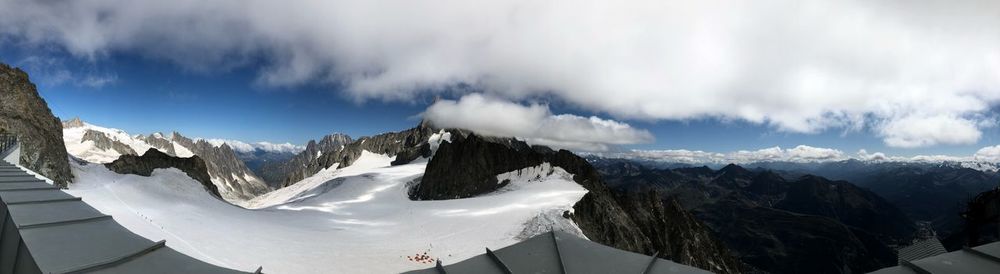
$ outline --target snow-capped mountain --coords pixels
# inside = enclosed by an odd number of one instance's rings
[[[226,144],[233,150],[237,158],[242,161],[252,172],[273,188],[280,188],[280,182],[284,177],[285,173],[275,174],[274,167],[284,164],[292,160],[292,158],[306,150],[307,146],[294,145],[290,143],[281,143],[261,142],[249,143],[236,140],[220,139],[201,139],[199,138],[194,141],[203,140],[217,147]]]
[[[295,145],[290,143],[273,143],[264,141],[251,143],[235,140],[212,138],[214,139],[206,139],[196,138],[195,141],[203,140],[215,146],[220,146],[223,144],[227,144],[235,151],[239,153],[259,152],[282,153],[287,153],[296,154],[306,149],[304,146]]]
[[[167,239],[167,244],[181,252],[213,264],[238,269],[254,269],[259,266],[269,273],[394,273],[431,267],[432,263],[407,260],[406,256],[425,254],[446,262],[456,262],[482,253],[482,248],[499,249],[554,227],[581,235],[579,228],[569,219],[563,217],[588,191],[572,180],[573,175],[558,168],[542,166],[497,175],[509,183],[505,188],[488,195],[444,201],[414,201],[406,197],[413,181],[422,175],[428,162],[420,158],[404,164],[395,164],[397,157],[362,150],[349,166],[340,167],[336,164],[285,188],[255,198],[248,203],[252,209],[234,207],[211,197],[198,182],[176,169],[158,169],[149,177],[117,174],[100,165],[72,163],[77,179],[67,190],[103,212],[114,215],[116,220],[134,232],[151,239]]]
[[[118,129],[102,127],[77,120],[64,123],[63,135],[65,144],[70,155],[91,163],[109,163],[117,159],[122,155],[135,155],[142,154],[152,148],[176,157],[189,157],[196,155],[205,161],[212,181],[217,187],[222,197],[228,201],[239,204],[244,201],[270,191],[269,187],[251,171],[247,167],[236,155],[232,148],[225,144],[217,146],[203,140],[193,140],[175,132],[166,137],[160,133],[155,133],[148,135],[131,135],[124,131]]]
[[[644,163],[653,166],[706,166],[717,168],[730,164],[749,165],[778,165],[817,166],[830,163],[851,162],[870,164],[882,164],[889,163],[903,165],[915,165],[919,166],[936,165],[970,168],[986,172],[996,172],[1000,170],[1000,147],[986,147],[969,156],[927,155],[919,155],[907,157],[897,156],[890,156],[880,152],[870,153],[862,149],[855,155],[850,155],[838,150],[800,145],[790,149],[775,147],[756,150],[743,150],[727,153],[685,150],[635,150],[616,152],[591,153],[587,156],[592,159],[625,159]]]
[[[294,184],[336,164],[342,167],[350,166],[360,155],[363,150],[388,155],[398,156],[397,161],[404,163],[422,157],[429,157],[431,152],[431,145],[428,141],[434,134],[441,133],[432,128],[428,123],[423,122],[416,127],[404,131],[385,133],[353,140],[349,136],[342,134],[334,134],[326,136],[319,142],[310,141],[305,150],[289,161],[263,167],[262,172],[269,181],[273,183],[279,181],[282,187]]]
[[[256,183],[250,179],[235,186],[228,180],[247,177],[233,171],[246,168],[225,141],[217,146],[205,140],[196,141],[174,133],[170,135],[131,136],[122,131],[85,124],[66,128],[66,141],[73,155],[86,161],[102,163],[133,151],[157,147],[177,155],[195,154],[213,169],[212,182],[227,199],[246,208],[233,207],[208,195],[205,187],[174,168],[156,169],[147,177],[111,173],[106,166],[73,162],[77,179],[69,190],[100,210],[113,214],[130,230],[152,239],[173,239],[167,243],[181,252],[219,265],[239,269],[263,266],[268,272],[283,273],[345,272],[389,273],[429,267],[429,261],[406,261],[405,257],[425,253],[449,264],[480,254],[483,247],[497,249],[551,230],[560,230],[629,251],[653,254],[723,273],[737,273],[742,268],[707,229],[682,208],[656,199],[635,199],[617,196],[603,184],[595,169],[583,159],[569,152],[528,145],[514,138],[481,137],[464,130],[435,128],[425,122],[414,128],[351,140],[348,136],[334,135],[309,145],[295,157],[297,166],[286,178],[285,187],[247,200],[240,200]],[[469,192],[456,187],[464,182],[479,187]],[[329,250],[352,250],[330,257]]]
[[[302,174],[307,172],[302,170],[311,165],[316,166],[315,162],[325,153],[328,154],[341,149],[346,145],[354,141],[352,138],[345,134],[335,133],[323,137],[320,141],[310,140],[305,147],[304,147],[295,154],[285,155],[284,159],[274,158],[274,153],[248,155],[244,160],[251,159],[255,162],[248,161],[248,165],[252,167],[262,159],[263,161],[253,170],[270,185],[275,188],[279,188],[288,181],[289,174],[295,173]],[[272,159],[268,161],[266,157],[271,157]],[[298,177],[295,179],[300,179],[303,177]]]

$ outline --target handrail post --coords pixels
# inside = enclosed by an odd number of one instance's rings
[[[4,153],[8,150],[12,148],[17,144],[18,140],[17,141],[17,136],[12,134],[6,133],[2,133],[4,134],[0,134],[0,153]]]

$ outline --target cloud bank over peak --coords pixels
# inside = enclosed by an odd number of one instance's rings
[[[298,153],[306,149],[304,146],[294,145],[290,143],[280,143],[282,144],[267,142],[262,142],[248,143],[236,140],[222,139],[196,139],[199,140],[203,140],[217,147],[222,146],[224,143],[235,151],[244,153],[253,152],[259,149],[266,152],[291,153]]]
[[[462,128],[472,130],[480,134],[492,136],[511,136],[523,139],[529,143],[555,147],[588,151],[607,151],[610,145],[621,145],[653,142],[654,138],[648,131],[634,128],[628,124],[596,117],[584,117],[568,114],[553,114],[547,105],[537,104],[524,105],[474,93],[462,97],[458,100],[440,100],[432,105],[423,113],[423,117],[439,127],[448,128]]]
[[[81,58],[97,60],[111,52],[125,52],[166,60],[196,71],[222,69],[262,63],[256,82],[268,87],[323,83],[345,87],[345,95],[360,100],[408,100],[427,93],[482,91],[499,98],[516,101],[541,96],[556,98],[578,107],[622,119],[677,120],[708,118],[744,120],[787,132],[814,133],[828,130],[867,131],[880,137],[887,146],[908,148],[941,145],[965,145],[979,142],[983,128],[993,126],[992,110],[1000,101],[1000,2],[990,0],[928,1],[817,1],[769,0],[758,2],[712,0],[702,1],[643,0],[625,1],[529,1],[525,0],[477,1],[298,1],[293,4],[277,1],[201,1],[183,0],[164,2],[107,0],[50,1],[0,0],[0,34],[29,45],[54,44]]]
[[[684,150],[635,150],[620,152],[591,153],[596,156],[612,158],[634,159],[670,163],[678,163],[698,165],[703,164],[713,164],[717,165],[733,163],[738,164],[744,164],[762,162],[779,162],[816,163],[842,161],[852,159],[870,162],[914,162],[927,163],[960,162],[964,166],[972,168],[982,167],[973,163],[987,163],[993,168],[1000,164],[1000,145],[983,147],[972,155],[966,156],[934,155],[918,155],[910,157],[896,156],[890,156],[880,152],[869,152],[863,148],[854,155],[850,155],[836,149],[800,145],[790,149],[783,149],[779,147],[774,147],[755,150],[743,150],[725,153]]]
[[[636,159],[689,164],[724,164],[735,163],[740,164],[758,162],[820,162],[845,160],[849,158],[841,150],[800,145],[790,149],[783,149],[779,146],[755,150],[743,150],[726,153],[684,150],[633,150],[625,152],[600,153],[595,154],[603,157]]]

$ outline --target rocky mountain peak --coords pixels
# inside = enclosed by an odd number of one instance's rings
[[[27,73],[19,69],[0,63],[0,133],[12,133],[18,136],[20,145],[20,157],[19,164],[29,169],[39,173],[54,181],[57,185],[66,186],[73,178],[69,165],[67,152],[63,139],[61,121],[53,115],[45,101],[39,95],[34,84],[30,80]]]
[[[122,155],[136,155],[137,153],[129,146],[119,141],[110,138],[102,132],[97,131],[89,129],[87,129],[82,137],[81,142],[86,141],[90,141],[94,143],[95,147],[104,150],[112,150]]]
[[[351,137],[345,134],[339,133],[335,133],[328,135],[324,136],[319,143],[319,146],[326,148],[339,148],[339,146],[345,145],[353,141]]]
[[[721,175],[725,175],[728,174],[728,176],[743,176],[747,174],[750,174],[750,171],[738,165],[731,163],[720,169],[717,173]]]
[[[78,117],[74,117],[73,119],[66,121],[63,122],[63,128],[68,128],[81,127],[85,126],[84,122]]]
[[[437,151],[431,159],[420,182],[410,189],[410,198],[416,200],[434,200],[464,198],[490,193],[506,186],[495,176],[508,172],[547,163],[573,174],[573,180],[589,191],[575,206],[573,213],[565,216],[573,220],[590,240],[617,248],[645,254],[658,253],[662,257],[681,263],[701,267],[719,273],[741,273],[744,266],[729,254],[725,246],[715,239],[707,228],[674,202],[661,200],[658,194],[623,196],[612,192],[606,185],[595,168],[586,160],[566,150],[557,151],[542,147],[533,147],[513,138],[483,137],[470,132],[454,131],[450,142],[441,143]]]
[[[431,151],[427,141],[435,133],[429,125],[422,123],[416,127],[402,131],[385,133],[352,140],[348,135],[336,133],[325,136],[319,142],[311,141],[306,145],[306,149],[288,161],[277,163],[266,164],[260,168],[262,177],[270,184],[275,187],[291,185],[322,170],[336,164],[340,167],[350,166],[361,155],[362,151],[368,151],[373,153],[397,156],[393,164],[405,163],[420,157],[429,157]]]

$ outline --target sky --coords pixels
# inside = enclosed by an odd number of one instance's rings
[[[412,127],[423,117],[443,126],[468,128],[491,135],[516,136],[534,143],[583,151],[672,150],[721,152],[756,151],[780,147],[790,152],[802,144],[821,154],[828,148],[849,156],[880,152],[900,156],[935,155],[967,156],[995,150],[1000,142],[1000,1],[807,1],[769,0],[750,3],[718,0],[690,1],[339,1],[173,1],[160,3],[112,0],[50,1],[0,0],[0,61],[26,69],[55,114],[65,119],[77,116],[92,123],[138,133],[175,130],[193,137],[300,143],[337,131],[358,137]]]

